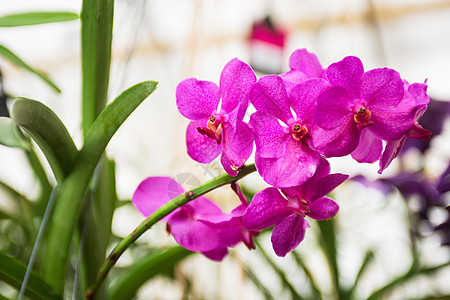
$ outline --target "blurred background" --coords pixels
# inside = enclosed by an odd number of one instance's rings
[[[129,200],[139,183],[148,176],[172,176],[187,186],[193,182],[203,182],[223,172],[218,160],[207,166],[196,163],[187,156],[185,142],[185,131],[188,121],[178,113],[175,102],[175,89],[180,80],[190,77],[218,82],[221,70],[228,61],[236,57],[252,65],[258,75],[287,72],[289,55],[296,49],[305,48],[316,54],[324,67],[349,55],[359,56],[366,70],[381,67],[395,68],[410,83],[427,81],[429,94],[432,99],[445,102],[450,101],[450,0],[444,0],[280,0],[276,1],[250,0],[116,0],[115,7],[110,93],[111,100],[130,85],[146,80],[159,80],[158,89],[131,116],[116,134],[108,147],[108,155],[115,159],[117,168],[117,191],[120,199]],[[450,248],[441,245],[442,237],[430,229],[448,220],[449,194],[443,194],[438,206],[426,212],[428,225],[411,222],[410,215],[423,207],[417,194],[405,205],[405,195],[397,191],[389,193],[367,187],[357,182],[347,182],[334,195],[341,208],[336,220],[340,284],[350,288],[368,250],[375,252],[374,260],[362,275],[355,293],[357,299],[365,299],[372,293],[408,270],[412,260],[410,235],[416,231],[422,236],[417,244],[423,263],[433,266],[450,261]],[[305,299],[314,293],[305,271],[301,271],[293,256],[279,258],[274,255],[268,234],[263,234],[259,241],[269,257],[265,257],[260,250],[250,252],[243,246],[236,247],[220,265],[200,255],[191,256],[180,263],[173,278],[158,277],[140,290],[138,299],[181,299],[189,288],[189,299],[266,299],[271,295],[277,299],[295,298],[269,260],[276,265]],[[80,106],[81,102],[80,21],[71,22],[12,28],[0,28],[0,43],[13,51],[31,65],[47,73],[62,90],[61,94],[55,93],[35,76],[19,69],[0,57],[3,90],[10,97],[26,97],[39,100],[53,109],[66,125],[77,146],[81,148]],[[442,114],[442,133],[433,139],[425,152],[412,147],[401,160],[393,163],[381,176],[377,173],[378,165],[361,165],[348,158],[330,160],[334,171],[355,175],[362,174],[370,180],[394,176],[400,172],[420,172],[424,177],[418,181],[432,186],[447,168],[450,157],[450,123]],[[30,197],[39,192],[36,182],[21,151],[0,146],[0,179]],[[448,267],[428,276],[418,276],[383,296],[387,299],[421,299],[431,295],[450,294],[450,271]],[[314,232],[318,232],[318,226],[312,223],[305,239],[296,250],[315,277],[325,299],[336,299],[325,258],[317,249],[320,240]],[[65,11],[80,12],[82,1],[65,1],[47,0],[34,1],[16,0],[0,5],[0,15],[29,11]],[[144,219],[130,204],[116,210],[112,229],[118,237],[124,237]],[[174,244],[162,224],[146,234],[137,242],[154,246]],[[228,188],[223,188],[209,195],[227,211],[239,203]],[[255,193],[266,185],[255,173],[242,181],[244,186]],[[128,265],[137,257],[127,253],[119,262],[120,267]],[[0,205],[7,205],[6,197],[0,194]]]

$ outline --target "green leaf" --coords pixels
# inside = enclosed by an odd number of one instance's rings
[[[83,281],[81,285],[81,290],[84,291],[90,283],[94,281],[98,271],[106,257],[107,246],[109,245],[111,236],[111,226],[114,210],[117,202],[116,185],[115,166],[114,162],[104,157],[101,161],[96,170],[92,183],[92,189],[90,207],[90,213],[84,239],[84,250],[78,255],[82,255]]]
[[[301,257],[299,253],[298,254],[295,250],[291,252],[291,255],[293,255],[296,263],[300,266],[308,279],[311,287],[314,299],[322,299],[321,292],[319,288],[319,283],[318,285],[312,273],[310,270],[306,265]]]
[[[374,292],[366,299],[368,300],[383,299],[383,295],[388,292],[400,285],[420,275],[427,275],[440,270],[445,267],[450,266],[450,261],[443,264],[431,267],[427,267],[417,268],[414,262],[411,268],[408,272],[396,278],[390,282],[386,285]]]
[[[156,82],[148,81],[136,85],[126,90],[104,109],[92,126],[86,137],[84,146],[79,152],[73,164],[73,168],[60,187],[60,196],[56,203],[52,221],[50,225],[44,262],[44,271],[45,279],[59,292],[63,291],[64,284],[61,280],[64,276],[73,232],[85,192],[96,167],[107,145],[114,134],[131,113],[156,89]]]
[[[72,164],[78,151],[70,135],[62,122],[52,110],[40,102],[31,99],[19,98],[14,101],[11,108],[11,115],[16,124],[23,128],[35,141],[40,147],[47,159],[58,182],[62,182],[72,168]]]
[[[362,275],[373,260],[375,256],[374,255],[374,251],[372,250],[367,250],[365,254],[365,256],[358,272],[355,278],[355,280],[353,286],[348,290],[347,294],[349,299],[352,299],[355,291],[357,287]]]
[[[22,132],[18,129],[16,124],[9,118],[5,117],[0,117],[0,144],[10,147],[14,147],[24,149],[29,149],[30,145],[30,141],[26,139]]]
[[[83,0],[81,16],[81,40],[82,74],[82,127],[84,136],[86,135],[90,127],[106,105],[107,101],[110,71],[112,37],[114,6],[114,0]]]
[[[32,73],[36,75],[48,85],[52,88],[57,92],[60,93],[61,91],[56,85],[48,76],[41,72],[33,68],[26,63],[10,50],[2,45],[0,45],[0,55],[11,62],[11,63]]]
[[[284,287],[287,287],[291,294],[292,299],[297,300],[299,300],[304,299],[290,282],[287,277],[285,273],[273,260],[267,253],[261,245],[255,240],[255,243],[260,251],[263,255],[266,260],[273,269],[275,272],[279,277]]]
[[[180,246],[175,246],[163,252],[158,251],[136,261],[133,266],[123,271],[119,277],[112,283],[108,293],[108,299],[113,300],[125,300],[132,299],[135,297],[138,290],[142,285],[155,276],[169,272],[173,269],[176,264],[192,253],[191,251],[187,250]]]
[[[5,254],[0,252],[0,279],[6,282],[15,288],[19,290],[26,270],[26,267],[20,262],[10,257]],[[32,299],[46,300],[47,299],[51,300],[54,299],[61,299],[53,289],[44,281],[38,276],[34,273],[31,273],[30,279],[28,283],[26,291],[26,295]]]
[[[78,14],[71,12],[28,12],[24,13],[14,14],[7,15],[0,17],[0,27],[10,27],[23,26],[43,24],[48,23],[61,22],[75,20],[79,18]]]

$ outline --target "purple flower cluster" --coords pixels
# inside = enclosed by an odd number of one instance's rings
[[[343,174],[330,174],[330,167],[326,158],[350,155],[357,161],[371,163],[379,161],[381,173],[400,152],[406,139],[429,139],[431,133],[420,126],[417,122],[426,109],[429,100],[426,83],[408,84],[394,69],[382,68],[365,71],[361,62],[357,57],[350,56],[323,69],[315,54],[299,48],[290,57],[290,71],[284,74],[263,76],[257,80],[253,70],[245,63],[237,59],[232,60],[223,68],[219,86],[209,81],[200,81],[194,78],[186,79],[178,85],[176,93],[177,106],[181,114],[191,120],[186,133],[187,152],[191,158],[201,163],[210,163],[221,154],[221,162],[228,175],[235,176],[253,152],[253,141],[255,145],[255,164],[259,174],[271,186],[257,193],[249,205],[239,189],[234,187],[242,202],[230,215],[222,213],[219,208],[205,198],[198,199],[172,213],[168,219],[168,229],[180,245],[194,251],[199,251],[211,258],[219,260],[226,254],[227,248],[242,240],[252,249],[252,237],[260,231],[273,226],[272,243],[277,255],[284,256],[297,247],[303,239],[308,225],[305,216],[318,220],[330,219],[338,212],[338,205],[326,195],[349,177]],[[149,178],[140,185],[132,201],[144,215],[149,215],[159,205],[168,200],[155,192],[159,188],[153,184],[156,179]],[[249,104],[253,105],[256,110],[250,117],[248,124],[243,121]],[[148,205],[152,207],[148,210],[142,209]]]

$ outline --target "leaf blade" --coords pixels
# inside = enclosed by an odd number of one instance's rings
[[[52,110],[40,102],[34,100],[23,98],[18,98],[13,103],[11,109],[12,118],[16,124],[23,128],[36,142],[39,146],[48,160],[58,182],[62,182],[72,168],[72,164],[78,151],[71,137],[63,123]]]
[[[75,13],[71,12],[24,12],[26,13],[11,14],[0,17],[0,27],[13,27],[35,25],[50,23],[70,21],[78,19],[79,15]]]
[[[0,252],[0,279],[1,279],[7,282],[12,286],[20,290],[22,280],[26,270],[26,268],[23,264],[16,260],[10,257],[5,254]],[[32,273],[26,290],[26,294],[33,299],[45,300],[44,299],[58,300],[62,299],[47,283],[34,273]]]
[[[61,90],[59,88],[48,76],[32,67],[25,62],[10,50],[4,46],[0,44],[0,55],[11,62],[13,64],[19,67],[36,75],[48,85],[55,91],[58,93],[61,93]]]

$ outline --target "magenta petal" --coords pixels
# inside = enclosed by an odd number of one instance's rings
[[[248,125],[243,122],[239,122],[235,130],[229,125],[225,124],[223,131],[223,148],[221,160],[223,166],[229,175],[234,176],[237,174],[235,170],[243,166],[251,154],[253,149],[253,134]]]
[[[185,117],[192,120],[208,119],[216,110],[220,100],[220,89],[215,83],[208,81],[200,81],[194,78],[184,79],[177,87],[176,94],[176,101],[179,112]]]
[[[334,129],[337,127],[342,126],[346,121],[351,120],[353,121],[353,114],[351,110],[351,104],[353,100],[345,89],[341,87],[331,87],[320,94],[317,100],[317,108],[315,114],[315,120],[318,125],[324,129],[329,130]]]
[[[378,138],[369,130],[363,129],[361,135],[360,140],[358,146],[351,154],[351,155],[357,162],[362,163],[372,163],[378,160],[380,156],[383,149],[382,140]]]
[[[287,93],[289,94],[292,88],[296,85],[304,81],[309,78],[302,72],[296,70],[292,70],[280,75],[279,75],[283,80],[284,81]]]
[[[310,212],[307,217],[318,220],[323,220],[332,218],[338,212],[339,208],[338,204],[333,200],[327,197],[322,197],[312,202],[309,206]]]
[[[246,230],[262,230],[272,226],[293,212],[288,206],[288,201],[281,194],[277,188],[270,187],[261,191],[254,196],[244,215],[243,223]]]
[[[169,220],[168,224],[170,229],[170,232],[178,243],[185,248],[191,251],[200,251],[198,252],[210,251],[216,248],[219,244],[220,240],[219,231],[195,220],[191,214],[185,209],[179,209],[173,213]]]
[[[372,131],[377,137],[386,140],[397,140],[401,138],[412,128],[415,123],[415,107],[411,105],[412,106],[407,107],[401,103],[396,107],[388,111],[382,111],[374,112],[371,119],[373,122],[373,126],[368,127],[368,130]]]
[[[359,58],[353,56],[349,56],[338,62],[331,64],[327,69],[327,77],[331,85],[344,87],[352,97],[359,95],[359,91],[361,78],[364,72],[363,66]]]
[[[210,251],[202,252],[203,255],[210,259],[218,262],[222,261],[224,257],[228,254],[228,250],[227,247],[219,247],[215,249]]]
[[[404,84],[398,72],[392,69],[386,68],[377,68],[379,69],[374,69],[367,72],[362,76],[361,81],[360,96],[367,101],[366,103],[369,107],[382,109],[399,104],[403,97],[404,89]]]
[[[204,197],[199,197],[189,204],[194,210],[193,216],[195,220],[201,221],[205,221],[211,223],[219,223],[231,221],[232,215],[223,213],[221,209],[212,201]]]
[[[211,139],[206,135],[201,134],[197,129],[197,127],[204,127],[206,124],[206,120],[201,120],[199,121],[191,121],[187,128],[186,134],[186,138],[187,152],[190,157],[196,161],[202,163],[210,163],[220,154],[222,150],[222,144],[217,144],[216,140]]]
[[[176,181],[169,177],[149,177],[140,183],[140,184],[134,193],[132,198],[132,202],[135,207],[140,212],[146,217],[150,216],[152,214],[163,205],[173,198],[185,192],[182,187]]]
[[[339,157],[344,156],[349,154],[356,149],[358,144],[360,135],[360,131],[357,127],[353,119],[348,119],[345,125],[336,128],[332,130],[325,130],[317,126],[314,127],[312,131],[312,139],[314,148],[318,151],[323,155],[327,157]]]
[[[380,168],[378,172],[380,175],[390,164],[399,154],[404,145],[404,144],[406,140],[406,136],[405,136],[400,139],[395,141],[388,141],[386,145],[385,149],[381,157],[379,162]]]
[[[290,110],[289,101],[284,82],[283,82],[282,78],[276,75],[269,75],[261,78],[254,85],[252,89],[250,98],[252,103],[256,109],[270,114],[286,123],[290,119],[292,118],[292,114]]]
[[[316,55],[307,51],[306,49],[296,49],[291,55],[289,60],[289,64],[291,69],[298,70],[302,72],[309,78],[318,78],[322,75],[323,69]]]
[[[314,122],[314,112],[316,111],[317,101],[318,96],[329,86],[328,82],[322,79],[309,79],[297,85],[291,89],[290,96],[290,102],[291,106],[297,115],[297,119],[301,119],[302,122],[310,124]]]
[[[274,251],[278,256],[283,257],[288,253],[296,248],[304,238],[306,230],[309,226],[306,220],[302,217],[295,214],[293,214],[288,217],[284,219],[275,226],[272,233],[271,239]]]
[[[227,63],[222,72],[220,79],[220,89],[222,97],[222,102],[221,111],[228,113],[235,109],[240,104],[247,108],[249,94],[252,86],[256,81],[256,76],[250,66],[236,58]]]
[[[284,154],[286,150],[286,146],[285,146],[287,139],[289,136],[285,129],[279,123],[277,118],[269,114],[259,111],[258,111],[251,115],[249,124],[255,134],[255,140],[256,150],[259,156],[266,158],[278,158]]]
[[[318,178],[314,177],[309,181],[302,186],[303,194],[305,200],[309,201],[313,201],[324,196],[328,194],[341,184],[348,179],[349,175],[338,173],[330,174],[326,176]]]
[[[316,151],[306,146],[299,142],[289,139],[287,143],[286,153],[279,158],[264,158],[257,155],[255,157],[255,163],[259,173],[268,184],[277,187],[287,187],[300,185],[314,175],[321,158],[320,154]]]

